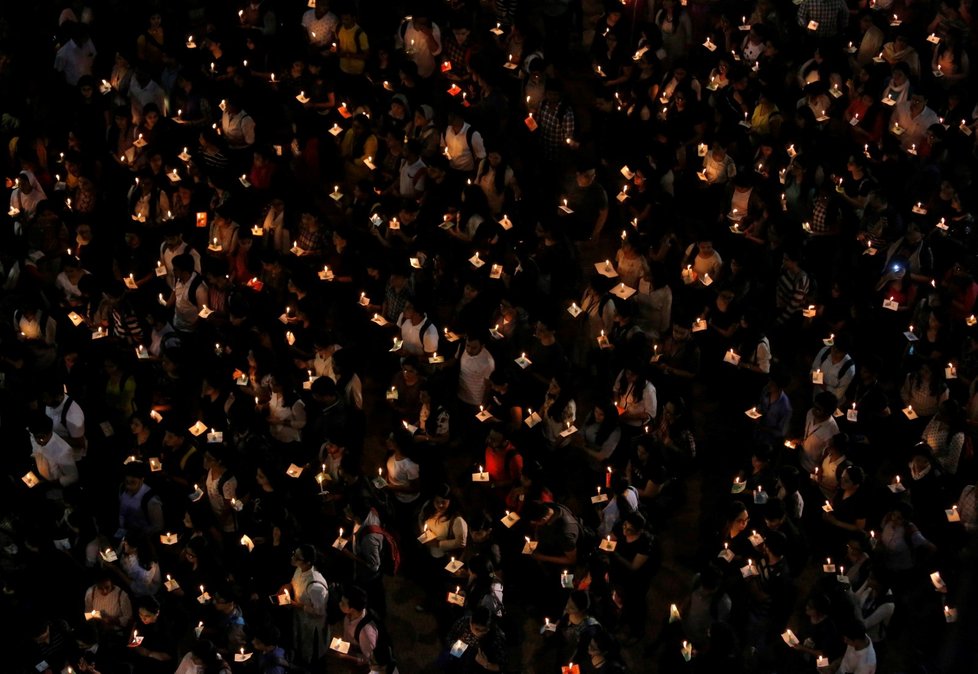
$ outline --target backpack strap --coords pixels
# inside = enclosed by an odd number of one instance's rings
[[[60,422],[63,427],[67,430],[68,427],[66,422],[68,413],[70,406],[75,402],[70,396],[66,395],[64,401],[61,411],[60,416]]]
[[[197,307],[196,291],[203,283],[204,279],[199,273],[194,272],[195,276],[191,281],[188,288],[188,299],[193,306]]]
[[[361,528],[366,534],[379,534],[386,541],[393,560],[393,571],[396,576],[400,566],[401,558],[399,548],[396,541],[390,533],[378,525],[367,525]]]

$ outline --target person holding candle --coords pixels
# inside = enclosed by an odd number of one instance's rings
[[[291,596],[290,606],[293,610],[293,641],[296,661],[306,666],[316,665],[326,655],[331,630],[326,620],[329,591],[326,579],[315,566],[317,554],[315,548],[307,543],[295,547],[290,561],[295,570],[291,581],[279,590],[289,589]]]

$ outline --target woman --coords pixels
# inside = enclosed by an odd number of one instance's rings
[[[489,609],[494,618],[502,618],[504,613],[503,595],[504,587],[496,575],[494,565],[490,558],[486,556],[478,555],[468,560],[467,564],[468,576],[465,592],[465,609],[471,612],[477,607],[481,606]]]
[[[154,12],[149,16],[147,28],[139,35],[136,41],[136,47],[138,60],[149,65],[156,70],[163,66],[164,55],[166,51],[165,36],[162,19],[162,15],[158,12]]]
[[[618,408],[609,402],[603,404],[595,405],[590,414],[586,417],[577,440],[589,460],[589,465],[594,469],[600,470],[602,465],[611,459],[621,440],[621,432],[618,422]]]
[[[147,460],[152,457],[160,458],[160,438],[156,436],[153,426],[147,414],[136,411],[129,418],[129,429],[132,436],[127,456],[134,456],[141,460]]]
[[[642,426],[646,426],[656,419],[658,409],[656,397],[656,390],[652,383],[639,374],[641,369],[634,363],[625,367],[617,376],[613,386],[612,391],[618,411],[623,433],[628,438],[634,437]]]
[[[871,498],[867,490],[863,489],[866,474],[859,466],[849,465],[842,470],[839,480],[839,486],[834,497],[830,501],[832,511],[822,512],[822,520],[827,526],[827,531],[832,542],[826,542],[828,551],[841,547],[843,543],[854,532],[861,532],[865,530],[871,507]]]
[[[685,402],[680,398],[668,401],[663,407],[660,421],[652,432],[653,438],[659,442],[665,451],[666,466],[672,474],[682,474],[690,470],[696,458],[696,446],[695,439],[689,427]]]
[[[647,259],[640,254],[638,246],[639,241],[637,235],[629,232],[622,240],[621,246],[616,254],[615,263],[615,270],[619,276],[619,281],[632,288],[638,288],[640,281],[648,275],[650,271]]]
[[[877,552],[882,561],[890,585],[899,591],[906,588],[908,583],[913,582],[913,572],[916,567],[920,553],[933,554],[937,549],[921,532],[914,523],[914,510],[908,503],[897,501],[883,519]]]
[[[634,456],[630,459],[626,467],[625,472],[628,482],[636,488],[642,502],[647,506],[655,504],[668,479],[660,448],[652,436],[644,434],[635,440]]]
[[[597,619],[590,615],[591,605],[591,596],[586,590],[573,590],[567,600],[563,614],[557,624],[553,637],[556,641],[557,657],[557,663],[582,662],[587,660],[587,651],[592,635],[601,628]],[[545,632],[544,637],[549,639],[550,632]]]
[[[307,666],[314,665],[325,656],[330,639],[330,630],[327,620],[328,587],[324,576],[315,568],[316,550],[312,545],[304,544],[299,546],[292,552],[291,564],[295,569],[291,582],[280,587],[279,594],[288,589],[291,599],[290,605],[293,610],[293,644],[295,659],[300,663]]]
[[[443,561],[446,556],[461,558],[467,541],[468,533],[468,526],[464,518],[459,514],[457,503],[448,484],[442,484],[431,499],[422,506],[419,522],[420,532],[429,532],[435,536],[424,544],[433,563],[432,568],[444,566]]]
[[[930,448],[933,458],[945,473],[952,476],[957,473],[958,467],[966,437],[965,432],[966,428],[964,414],[956,400],[944,400],[939,404],[937,413],[928,423],[923,432],[921,438]]]
[[[571,439],[560,436],[561,432],[574,425],[576,420],[576,404],[571,391],[559,378],[555,377],[550,381],[545,398],[537,412],[542,420],[541,428],[543,437],[551,449],[562,447],[569,443]]]
[[[688,54],[692,38],[692,28],[690,20],[685,8],[674,0],[664,0],[660,10],[656,13],[654,21],[662,35],[662,47],[666,52],[668,61],[673,62],[678,59],[685,58]]]
[[[937,413],[940,403],[948,399],[949,392],[943,376],[939,369],[941,365],[932,361],[922,361],[916,370],[907,374],[903,385],[900,391],[900,395],[904,405],[911,406],[919,419],[928,419]]]
[[[657,564],[654,558],[654,543],[652,534],[648,531],[645,517],[640,512],[632,512],[625,516],[618,533],[613,537],[616,541],[616,549],[608,554],[611,564],[610,574],[611,579],[622,602],[621,615],[622,624],[635,636],[641,636],[643,632],[648,605],[646,599],[652,576],[655,572]]]
[[[155,595],[160,589],[162,585],[162,578],[160,568],[155,556],[152,545],[146,537],[128,537],[122,540],[120,551],[118,567],[110,566],[127,586],[134,597],[139,597]]]
[[[724,516],[715,546],[704,551],[709,559],[715,558],[718,553],[726,555],[727,550],[731,555],[728,562],[731,568],[740,566],[739,562],[759,555],[748,539],[749,535],[745,533],[750,519],[745,505],[740,501],[734,500],[729,503],[725,510]]]
[[[481,161],[477,169],[475,182],[482,190],[486,197],[490,212],[494,219],[499,220],[511,207],[511,200],[519,201],[521,197],[521,192],[512,169],[505,160],[500,150],[490,145],[486,150],[486,158]]]
[[[270,434],[276,441],[284,444],[295,443],[301,441],[301,433],[306,424],[307,419],[305,404],[286,373],[280,372],[269,377],[269,386],[271,393],[269,399],[258,408],[265,410]]]

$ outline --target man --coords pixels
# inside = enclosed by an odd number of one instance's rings
[[[346,437],[347,433],[348,414],[344,400],[340,395],[335,381],[327,376],[321,376],[312,382],[310,390],[313,400],[319,408],[318,414],[314,417],[310,415],[311,420],[303,430],[304,441],[308,446],[320,447],[327,438]]]
[[[408,57],[417,67],[418,76],[424,79],[428,79],[438,70],[436,60],[442,51],[440,28],[431,21],[430,17],[416,12],[413,17],[400,26],[395,44],[399,48],[403,48]]]
[[[175,257],[185,253],[192,256],[194,263],[194,271],[199,273],[201,269],[200,254],[186,242],[183,239],[183,234],[178,226],[172,225],[166,227],[163,232],[163,242],[160,247],[159,260],[167,270],[167,284],[172,288],[175,284],[173,261]]]
[[[189,332],[196,330],[200,318],[199,313],[206,304],[208,291],[203,279],[195,269],[195,260],[190,254],[184,253],[173,258],[174,289],[166,303],[174,309],[173,327],[178,331]]]
[[[71,447],[76,461],[83,459],[87,452],[87,446],[85,420],[85,415],[79,403],[65,393],[63,383],[55,382],[41,396],[41,401],[45,406],[44,411],[46,416],[51,419],[54,432]]]
[[[848,8],[844,0],[802,0],[797,13],[798,24],[811,35],[823,40],[840,37],[848,27],[849,14]]]
[[[313,49],[320,51],[332,44],[336,38],[336,31],[338,24],[338,20],[335,14],[329,11],[329,0],[316,0],[314,8],[309,9],[303,13],[301,21],[302,26],[305,30],[309,44]]]
[[[145,483],[149,471],[147,464],[141,461],[131,461],[123,467],[124,474],[123,487],[119,495],[119,527],[122,535],[156,534],[163,530],[164,522],[161,498]]]
[[[484,346],[483,339],[480,334],[474,333],[467,336],[464,351],[461,356],[457,393],[459,400],[472,408],[484,403],[489,377],[495,369],[495,362],[492,356]]]
[[[260,625],[255,629],[252,641],[254,650],[257,655],[258,669],[259,674],[285,674],[289,671],[288,662],[285,656],[285,650],[278,644],[281,636],[279,629],[272,625]]]
[[[53,422],[49,417],[38,412],[31,419],[28,425],[28,430],[31,436],[32,455],[36,465],[38,476],[43,481],[50,483],[56,483],[62,487],[66,487],[78,481],[79,475],[71,447],[60,437],[53,433]]]
[[[846,650],[836,671],[842,674],[875,674],[877,667],[877,660],[874,645],[866,633],[864,625],[860,622],[856,622],[843,628],[842,640],[846,645]]]
[[[801,258],[800,249],[786,247],[783,256],[782,271],[777,283],[776,292],[776,304],[778,311],[776,321],[777,325],[787,325],[800,320],[802,310],[810,288],[810,281],[807,275],[800,265]]]
[[[563,158],[568,149],[574,146],[575,140],[575,118],[573,109],[569,104],[562,100],[562,86],[556,78],[547,78],[545,85],[545,90],[543,99],[537,112],[536,119],[542,141],[543,159],[553,162]]]
[[[228,147],[232,151],[243,151],[252,147],[255,142],[255,121],[247,112],[243,110],[237,98],[232,96],[227,99],[221,122],[221,128]]]
[[[398,196],[410,199],[419,199],[424,195],[427,172],[427,168],[420,155],[421,145],[417,139],[409,139],[404,145],[404,153],[400,163],[398,180],[396,184]]]
[[[77,86],[79,79],[83,76],[92,74],[97,51],[89,36],[88,25],[77,23],[72,26],[71,37],[56,53],[54,65],[54,69],[63,74],[67,85],[73,88]]]
[[[356,78],[362,75],[365,69],[365,65],[370,53],[369,43],[367,34],[358,24],[351,5],[340,12],[340,26],[337,37],[340,71],[351,78]]]
[[[926,140],[928,129],[934,125],[941,124],[940,118],[936,112],[927,106],[927,97],[922,90],[914,90],[908,101],[898,102],[895,107],[890,126],[891,133],[897,134],[897,124],[902,132],[898,134],[899,140],[904,149],[922,148]]]
[[[568,508],[558,503],[535,501],[526,505],[523,517],[529,524],[531,532],[531,540],[537,541],[537,548],[530,556],[533,560],[549,565],[556,570],[563,570],[574,566],[577,561],[577,549],[581,535],[581,529],[578,520]]]
[[[418,310],[413,301],[408,301],[397,320],[397,324],[400,330],[402,345],[400,352],[400,356],[429,356],[437,351],[439,340],[438,329],[428,317],[426,313]]]
[[[585,240],[595,242],[599,239],[609,213],[607,192],[596,180],[596,167],[591,160],[583,160],[578,165],[574,182],[567,192],[568,205],[574,214],[567,216],[571,221],[571,237],[580,241]]]
[[[856,369],[855,363],[848,353],[849,339],[847,335],[841,334],[835,336],[831,345],[823,347],[816,355],[812,362],[810,370],[815,395],[825,391],[831,392],[837,399],[842,400],[855,375]],[[815,381],[820,375],[821,383]]]
[[[343,640],[351,644],[348,654],[338,654],[338,659],[358,669],[372,666],[375,659],[375,650],[378,644],[379,628],[375,617],[367,611],[367,596],[364,590],[354,585],[349,585],[344,588],[340,603],[340,609],[344,615],[342,627],[343,633]]]
[[[487,156],[482,134],[465,121],[461,105],[453,105],[448,114],[448,124],[442,136],[442,146],[452,169],[461,174],[473,174],[480,162]]]
[[[246,624],[242,610],[237,604],[230,590],[222,588],[212,592],[213,605],[217,614],[217,622],[215,628],[215,641],[221,651],[230,658],[231,654],[236,653],[248,643],[245,632]]]

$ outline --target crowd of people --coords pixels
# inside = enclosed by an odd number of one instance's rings
[[[5,671],[177,674],[323,672],[811,672],[849,674],[974,671],[974,592],[978,351],[975,209],[978,115],[969,60],[976,32],[970,2],[875,0],[770,2],[518,0],[245,0],[132,3],[61,0],[0,6],[0,131],[9,205],[0,225],[0,413],[8,487],[0,495],[0,602],[9,618]],[[414,613],[437,626],[432,657],[422,663],[410,632],[391,623]]]

